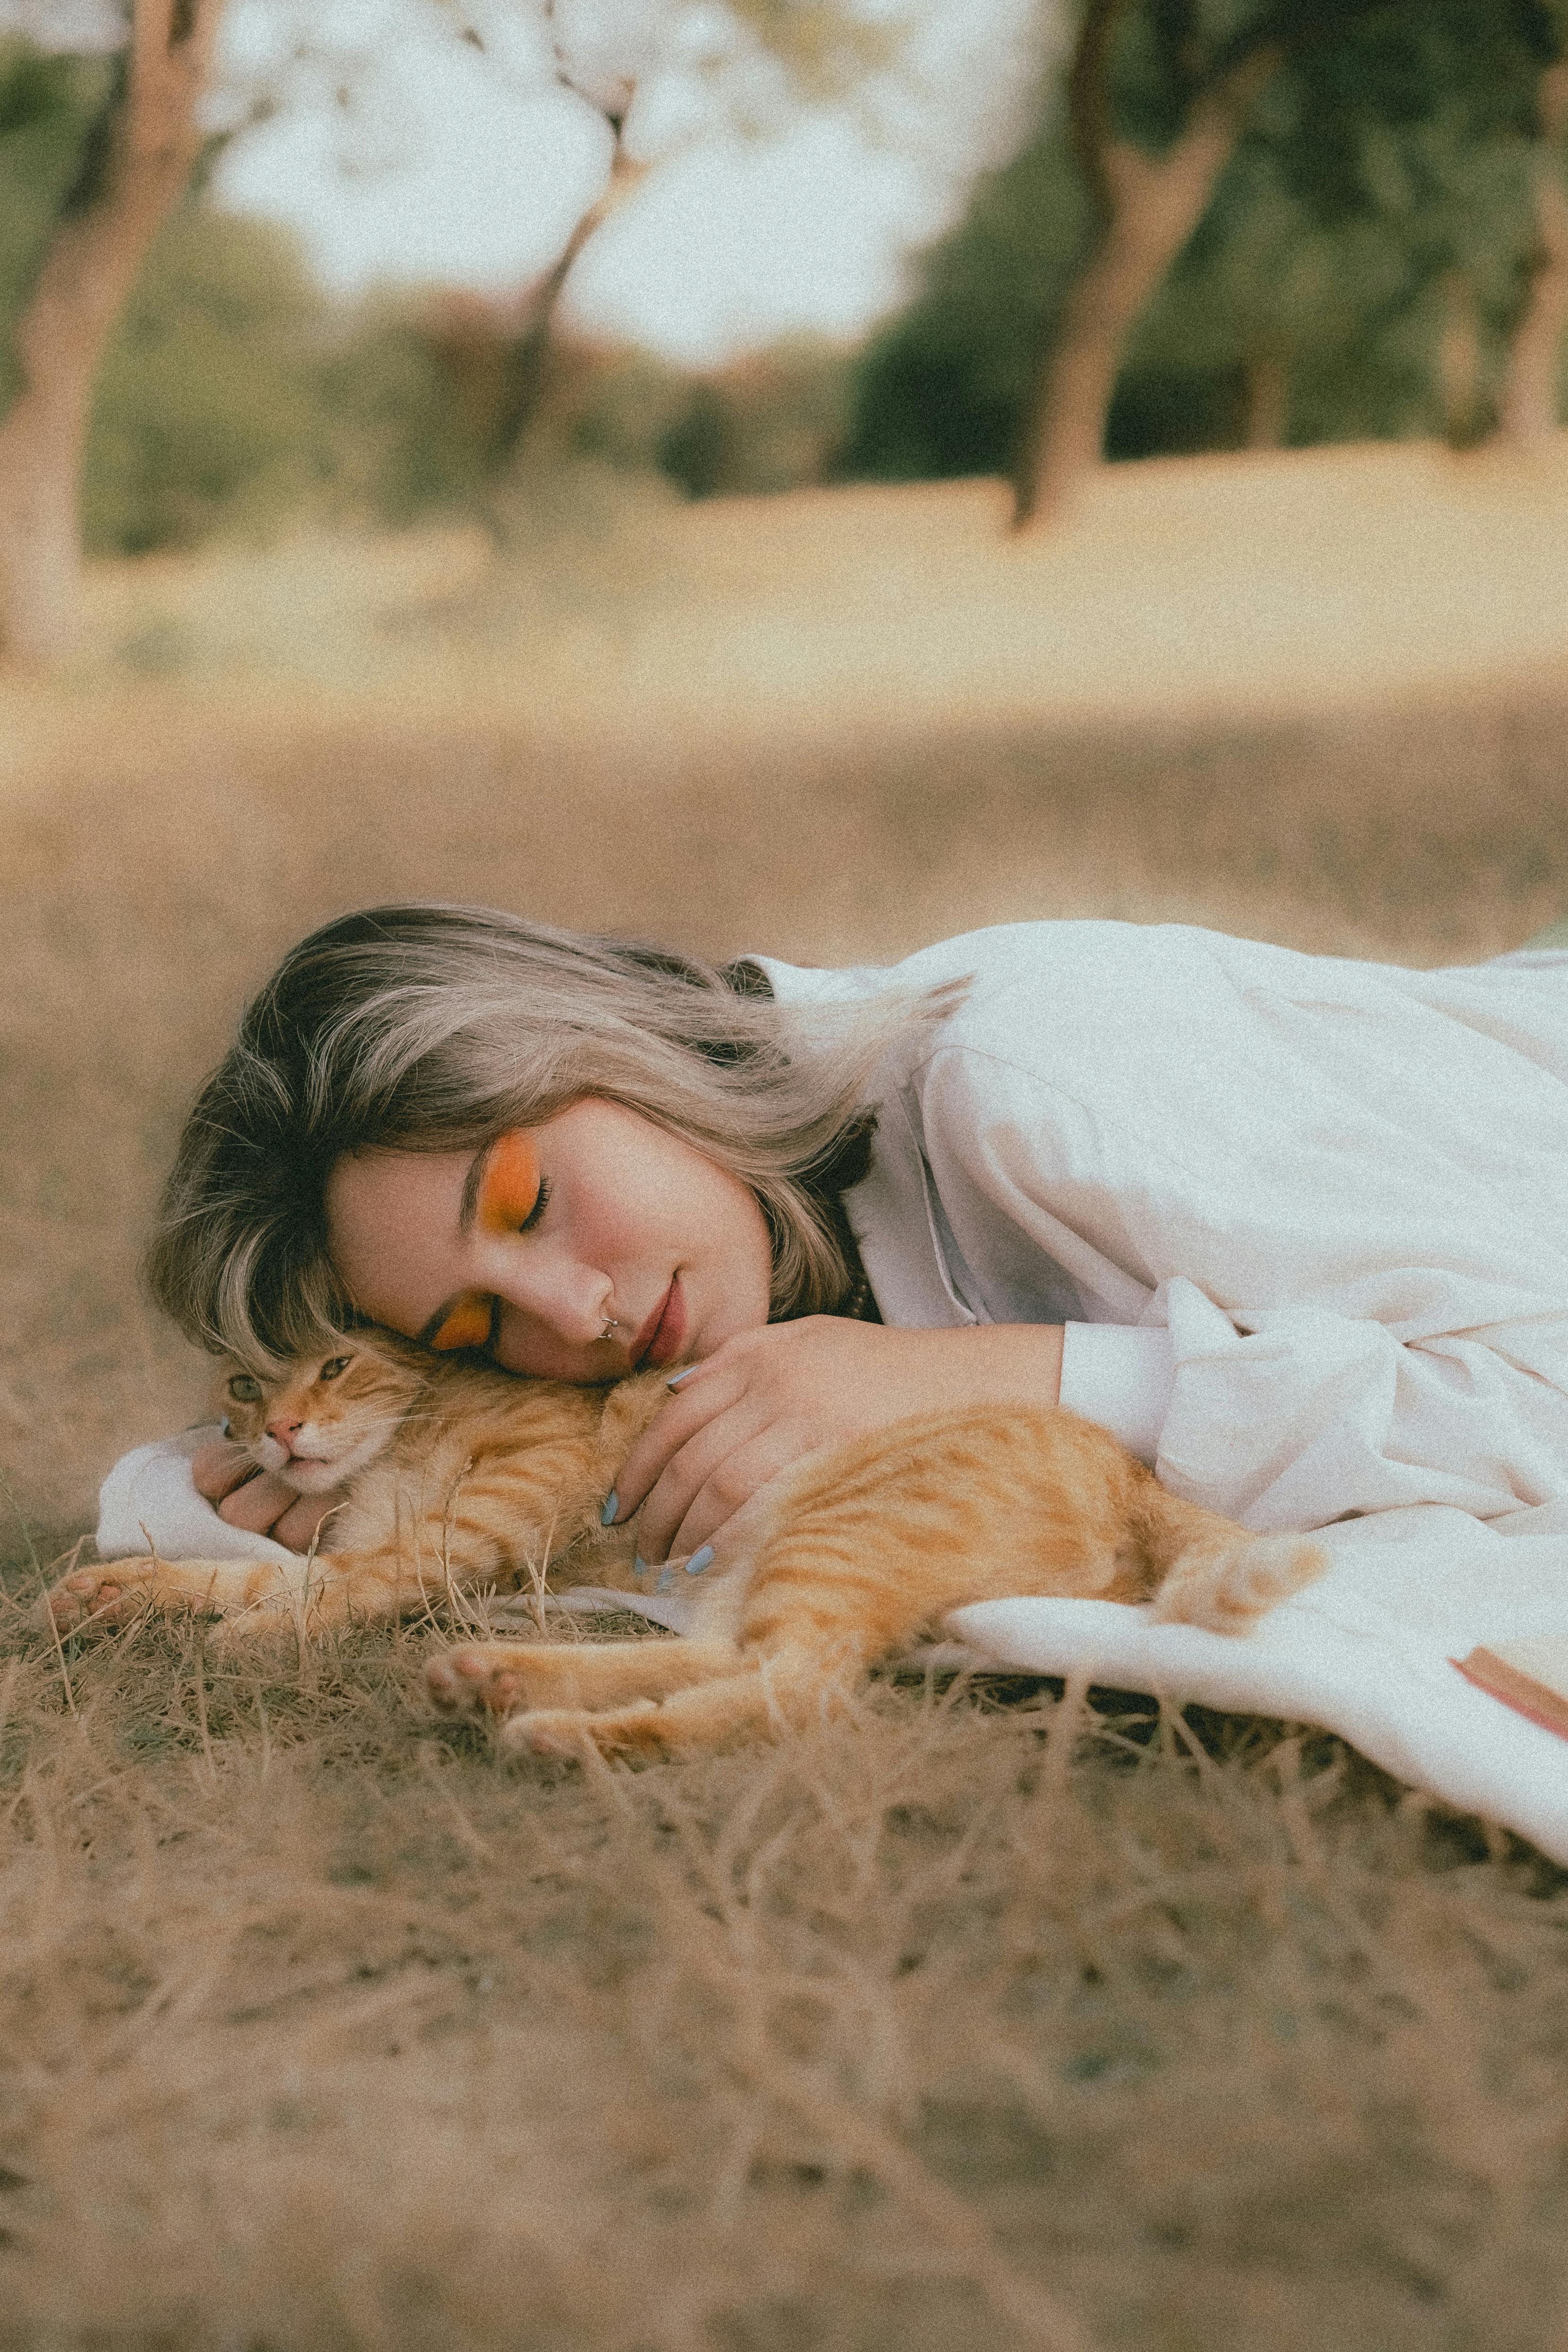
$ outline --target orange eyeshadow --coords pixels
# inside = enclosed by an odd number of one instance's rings
[[[537,1152],[531,1138],[523,1130],[508,1130],[497,1139],[486,1158],[479,1194],[479,1222],[486,1231],[496,1233],[515,1230],[526,1221],[537,1204],[540,1189],[540,1173]]]
[[[455,1302],[429,1343],[434,1351],[443,1352],[484,1346],[489,1339],[492,1318],[492,1305],[487,1294],[469,1294]]]

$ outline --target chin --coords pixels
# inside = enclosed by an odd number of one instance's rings
[[[326,1490],[337,1485],[343,1475],[342,1465],[331,1461],[302,1462],[296,1458],[277,1473],[284,1484],[302,1494],[310,1494]]]

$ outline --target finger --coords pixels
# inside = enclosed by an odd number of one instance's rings
[[[192,1477],[197,1492],[215,1503],[250,1479],[260,1475],[255,1457],[238,1445],[217,1441],[198,1450],[192,1458]]]
[[[270,1533],[274,1526],[299,1498],[297,1491],[271,1474],[264,1472],[227,1495],[218,1505],[219,1516],[230,1524],[256,1533]]]
[[[329,1492],[297,1496],[292,1504],[275,1523],[270,1531],[275,1539],[299,1552],[307,1552],[331,1514],[345,1499],[346,1490],[335,1489]]]
[[[671,1397],[630,1450],[616,1476],[617,1522],[625,1520],[641,1505],[676,1454],[737,1401],[739,1391],[734,1381],[713,1379],[684,1386]]]
[[[672,1540],[695,1497],[727,1456],[754,1440],[765,1424],[761,1412],[752,1401],[743,1399],[697,1431],[668,1461],[645,1498],[638,1523],[637,1550],[651,1566],[668,1558]]]
[[[693,1498],[668,1547],[672,1559],[689,1559],[709,1544],[721,1549],[725,1529],[751,1497],[798,1458],[799,1449],[776,1424],[727,1456]]]

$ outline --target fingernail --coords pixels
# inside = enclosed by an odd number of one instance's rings
[[[640,1554],[635,1554],[633,1563],[633,1573],[640,1580],[648,1571],[649,1564],[643,1559]]]
[[[672,1570],[667,1566],[661,1570],[654,1590],[656,1597],[668,1595],[674,1590],[674,1574]]]
[[[700,1575],[715,1559],[714,1546],[704,1545],[685,1561],[685,1572],[689,1575]]]
[[[608,1528],[614,1522],[619,1507],[617,1491],[612,1488],[601,1508],[601,1527]]]
[[[674,1390],[699,1367],[693,1365],[687,1367],[666,1381],[665,1386],[670,1390]]]

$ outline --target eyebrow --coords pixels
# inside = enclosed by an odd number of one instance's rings
[[[475,1153],[465,1176],[461,1197],[458,1229],[461,1237],[465,1238],[471,1233],[476,1215],[486,1167],[497,1138],[493,1138]],[[461,1291],[444,1299],[416,1335],[416,1344],[429,1347],[444,1321],[468,1292]]]
[[[490,1156],[500,1139],[497,1135],[476,1151],[466,1174],[461,1197],[458,1231],[465,1239],[471,1231],[477,1213],[479,1198],[485,1173]]]

